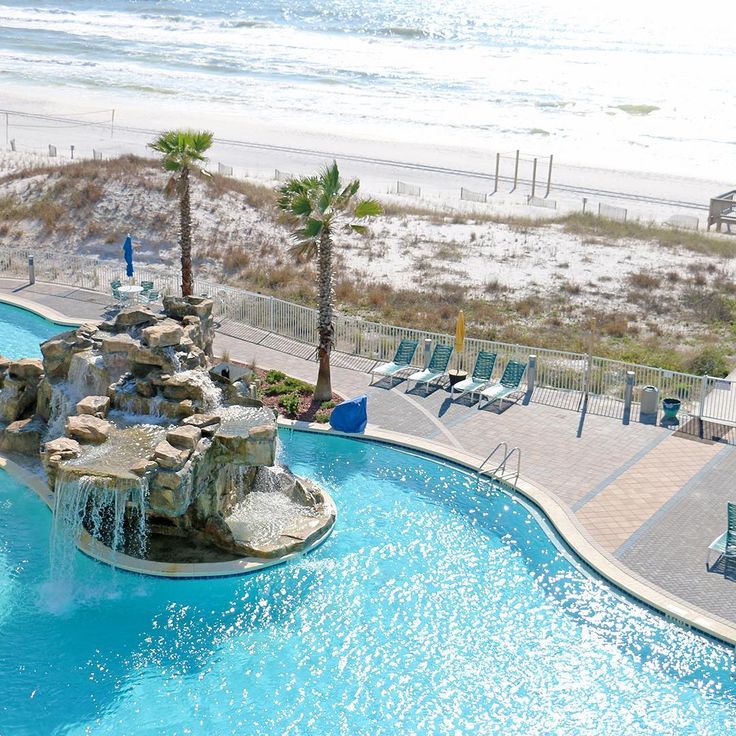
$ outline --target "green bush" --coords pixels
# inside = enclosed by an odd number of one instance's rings
[[[318,411],[315,416],[315,417],[314,421],[318,423],[327,423],[329,420],[329,416],[326,412]]]
[[[326,401],[321,403],[321,409],[326,410],[332,409],[336,406],[336,402],[335,402],[331,400],[330,401]]]
[[[708,375],[716,377],[725,377],[729,372],[728,364],[722,351],[715,347],[707,347],[698,353],[689,361],[688,368],[689,372],[699,375]]]
[[[265,382],[270,385],[271,384],[275,384],[283,381],[288,377],[283,372],[276,370],[269,370],[266,374],[265,378]]]
[[[266,395],[271,396],[277,396],[292,393],[297,393],[303,395],[308,395],[314,392],[314,387],[306,382],[290,377],[285,377],[281,381],[266,386],[265,391]]]
[[[298,414],[300,406],[300,397],[298,393],[291,393],[281,397],[278,402],[280,406],[284,409],[289,416],[295,416]]]

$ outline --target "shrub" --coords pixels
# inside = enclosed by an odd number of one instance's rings
[[[287,378],[286,374],[280,371],[276,370],[270,370],[266,373],[265,380],[267,384],[273,384],[278,383],[283,381]]]
[[[324,412],[320,411],[316,413],[314,421],[318,423],[327,423],[329,420],[329,415]]]
[[[693,373],[699,375],[708,375],[716,377],[725,377],[729,372],[728,366],[724,355],[718,348],[711,346],[705,348],[691,358],[688,364],[688,370]]]
[[[695,316],[704,323],[719,323],[730,322],[733,318],[733,312],[731,304],[731,300],[716,291],[699,289],[694,287],[688,287],[683,292],[681,298],[683,306],[691,309]]]
[[[640,272],[628,274],[628,280],[632,287],[639,289],[656,289],[661,283],[661,278],[654,274],[644,271],[638,271]]]
[[[321,409],[324,410],[328,410],[333,408],[336,406],[336,402],[331,400],[330,401],[326,401],[321,403]]]
[[[278,396],[293,393],[304,395],[308,395],[314,392],[314,387],[306,382],[290,377],[285,377],[281,381],[266,386],[265,393],[268,396]]]
[[[281,397],[278,402],[279,404],[289,416],[295,416],[298,414],[300,406],[300,397],[298,393],[291,393]]]

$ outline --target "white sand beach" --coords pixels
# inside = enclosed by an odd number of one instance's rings
[[[92,148],[107,158],[124,153],[151,155],[146,146],[154,132],[182,125],[213,130],[218,140],[211,150],[211,163],[232,166],[236,176],[272,181],[275,169],[289,173],[308,173],[335,157],[346,175],[359,177],[365,190],[382,195],[395,189],[397,180],[421,187],[422,196],[416,203],[436,207],[471,209],[478,206],[460,201],[460,187],[487,194],[493,193],[497,150],[465,146],[462,141],[409,140],[390,127],[380,130],[380,138],[353,129],[338,120],[327,130],[312,127],[302,119],[268,120],[223,104],[188,103],[180,99],[128,94],[6,85],[0,93],[0,109],[21,113],[40,114],[87,121],[83,124],[45,121],[14,114],[0,115],[0,128],[7,122],[7,136],[21,153],[46,155],[49,143],[55,145],[60,157],[69,157],[72,144],[77,158],[92,156]],[[548,168],[547,152],[554,156],[549,199],[556,201],[558,211],[580,211],[585,195],[587,211],[596,211],[599,203],[627,209],[629,218],[662,222],[672,215],[698,216],[702,225],[709,198],[729,189],[734,183],[723,179],[706,176],[697,171],[667,171],[676,161],[658,160],[659,170],[624,170],[590,165],[558,152],[556,140],[545,139],[545,156],[539,152],[540,140],[530,135],[524,140],[498,141],[502,157],[499,189],[479,211],[547,217],[556,213],[543,207],[527,207],[532,169],[530,154],[539,153],[536,196],[545,197]],[[523,156],[519,171],[520,185],[511,193],[515,162],[509,144],[519,144]]]

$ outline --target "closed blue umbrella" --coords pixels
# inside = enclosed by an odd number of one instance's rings
[[[127,277],[132,277],[134,272],[133,265],[133,249],[132,238],[129,233],[123,245],[124,260],[125,259],[127,265],[126,272]]]

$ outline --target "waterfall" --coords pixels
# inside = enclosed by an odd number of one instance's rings
[[[163,348],[163,352],[166,356],[171,362],[173,369],[175,373],[179,373],[182,367],[180,358],[173,347],[170,346]]]
[[[187,380],[186,382],[199,388],[203,397],[202,402],[204,411],[211,411],[221,406],[223,398],[221,389],[217,387],[210,377],[204,370],[198,369],[194,369],[177,373],[178,378]]]
[[[292,498],[296,479],[288,469],[282,466],[259,467],[251,489],[247,485],[246,475],[250,468],[230,466],[226,471],[235,491],[236,503],[226,521],[238,538],[249,540],[253,545],[274,544],[282,535],[290,529],[298,517],[316,518],[318,514],[314,507],[300,503]],[[310,491],[304,487],[305,492],[311,497]]]
[[[52,384],[52,392],[51,396],[49,418],[44,440],[49,441],[61,437],[64,433],[66,419],[72,412],[75,404],[74,399],[70,396],[68,386],[66,382],[62,382],[57,384]]]
[[[73,569],[73,563],[77,545],[85,529],[90,535],[115,551],[144,557],[147,545],[145,507],[148,488],[146,479],[127,479],[69,473],[62,468],[58,474],[55,486],[54,512],[51,539],[51,567],[52,579],[68,577]]]
[[[72,355],[67,380],[69,394],[78,401],[85,396],[94,395],[106,395],[109,384],[109,380],[106,374],[102,355],[93,355],[91,351],[85,351]]]

